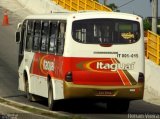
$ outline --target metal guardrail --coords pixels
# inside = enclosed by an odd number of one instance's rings
[[[71,11],[87,10],[98,10],[111,12],[112,10],[108,7],[101,4],[95,1],[91,0],[52,0],[64,8]]]
[[[160,36],[150,31],[148,31],[147,38],[148,39],[147,44],[147,58],[159,65],[160,65]]]

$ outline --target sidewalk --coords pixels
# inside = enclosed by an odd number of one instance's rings
[[[0,103],[0,111],[1,109],[0,114],[0,119],[52,119],[50,118],[41,116],[30,113],[16,109],[16,108],[6,105]]]

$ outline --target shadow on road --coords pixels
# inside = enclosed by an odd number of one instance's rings
[[[72,100],[66,100],[68,101],[64,100],[66,101],[61,101],[57,103],[58,107],[56,111],[64,112],[68,113],[77,114],[160,114],[160,106],[149,103],[146,102],[142,100],[136,101],[131,101],[130,107],[128,111],[129,112],[123,113],[119,113],[111,112],[108,110],[107,109],[107,103],[96,103],[80,101]],[[44,100],[46,101],[36,102],[47,107],[47,99]]]
[[[10,98],[14,98],[18,97],[25,96],[24,94],[19,94],[21,95],[12,95],[1,97],[3,98],[7,98],[5,99]]]

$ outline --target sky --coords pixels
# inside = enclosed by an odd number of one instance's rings
[[[141,16],[145,18],[146,17],[151,17],[151,7],[150,0],[134,0],[134,1],[124,6],[119,8],[120,12],[131,13],[133,13]],[[123,5],[128,2],[132,0],[108,0],[108,4],[113,3],[115,3],[116,6],[120,6]],[[158,4],[159,10],[157,11],[159,11],[158,15],[160,18],[160,0],[158,0]],[[103,0],[98,0],[102,3],[103,3]]]

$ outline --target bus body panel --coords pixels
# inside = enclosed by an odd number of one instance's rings
[[[24,61],[23,59],[20,65],[18,70],[19,76],[18,85],[18,89],[22,91],[25,91],[25,85],[24,72],[24,65],[25,61],[24,63],[25,59]]]
[[[138,83],[137,85],[129,86],[102,86],[84,85],[78,85],[74,84],[71,82],[65,82],[64,90],[65,88],[64,95],[65,99],[78,98],[89,98],[90,100],[99,99],[101,101],[105,101],[105,102],[110,99],[131,100],[138,100],[143,99],[144,89],[144,84],[142,83]]]
[[[44,97],[48,98],[48,86],[47,77],[49,73],[48,72],[49,65],[53,65],[46,61],[55,61],[52,59],[55,59],[55,56],[51,55],[48,55],[40,53],[34,53],[26,52],[25,50],[25,67],[25,71],[27,71],[28,80],[30,85],[29,89],[30,93]],[[61,77],[58,73],[57,77],[54,77],[54,72],[51,73],[53,73],[52,78],[53,79],[52,81],[54,97],[55,100],[64,99],[63,86],[63,79],[59,80],[58,77]],[[23,78],[21,76],[20,79],[19,87],[23,87],[23,90],[22,88],[19,90],[25,91],[24,86],[25,88],[25,83],[23,82],[22,81]],[[56,71],[57,72],[59,72],[59,66],[57,66]],[[55,60],[60,62],[62,62],[59,60]],[[52,71],[52,69],[49,70]]]
[[[51,55],[44,55],[38,60],[40,60],[38,65],[35,65],[35,69],[31,67],[33,72],[31,73],[35,74],[34,69],[36,72],[36,67],[41,67],[40,70],[40,74],[42,78],[43,76],[43,80],[47,80],[45,79],[47,73],[45,74],[47,67],[48,66],[52,66],[47,68],[51,69],[49,70],[54,70],[53,76],[54,75],[52,82],[54,87],[55,100],[67,98],[74,98],[78,97],[75,93],[76,91],[74,90],[80,91],[81,93],[80,97],[84,96],[85,98],[85,93],[86,93],[91,96],[95,96],[98,95],[99,98],[98,94],[93,94],[93,92],[97,90],[97,91],[102,90],[109,91],[113,90],[114,94],[112,95],[117,95],[113,97],[115,98],[119,98],[123,96],[123,92],[128,91],[124,97],[127,98],[132,92],[132,96],[129,98],[138,98],[141,93],[141,97],[142,99],[143,91],[143,84],[137,82],[138,78],[138,75],[136,80],[132,77],[132,80],[128,78],[127,80],[122,79],[122,75],[126,78],[127,78],[125,73],[121,72],[122,73],[121,75],[115,71],[113,72],[106,73],[106,70],[104,74],[102,73],[103,71],[98,72],[93,70],[94,71],[90,70],[86,71],[86,69],[79,69],[83,64],[80,62],[103,60],[101,61],[105,60],[101,58],[100,59],[90,58],[72,58],[74,57],[68,58],[64,57],[66,58],[55,57]],[[73,83],[68,83],[64,81],[65,79],[65,75],[70,71],[74,71],[72,72],[73,78]],[[49,64],[51,65],[46,64],[46,61],[53,61],[53,65]],[[118,78],[113,77],[113,74],[117,74],[116,75]],[[88,87],[88,94],[87,91],[83,91]],[[38,95],[45,97],[42,93]],[[56,64],[54,61],[56,61],[61,62]],[[40,85],[37,81],[36,85],[38,86]],[[60,70],[59,67],[63,67]],[[42,86],[41,88],[39,87],[38,89],[42,89]],[[107,92],[105,95],[108,96]],[[84,68],[86,68],[85,66],[84,64]],[[43,86],[43,90],[45,90],[44,88]],[[45,82],[44,85],[45,83],[47,87],[47,85]],[[39,92],[35,93],[36,94]]]
[[[97,46],[100,48],[95,48],[94,49],[95,45],[88,47],[90,46],[84,45],[76,45],[76,43],[70,44],[74,50],[71,50],[71,49],[66,52],[69,52],[64,55],[67,57],[72,56],[70,60],[70,61],[72,65],[71,71],[77,71],[77,69],[82,71],[83,72],[88,70],[94,72],[94,74],[97,72],[102,72],[106,70],[106,71],[110,69],[110,74],[115,73],[118,67],[123,70],[125,70],[132,75],[132,76],[137,83],[138,81],[139,72],[140,73],[144,73],[144,57],[141,51],[140,53],[139,51],[143,50],[143,47],[139,46],[139,42],[136,43],[138,44],[133,45],[133,44],[129,46],[129,45],[114,46],[114,45],[110,47],[105,47]],[[130,48],[132,47],[136,47],[136,50]],[[111,64],[115,64],[116,62],[116,65],[108,65]],[[113,67],[117,66],[116,67],[116,68]]]

